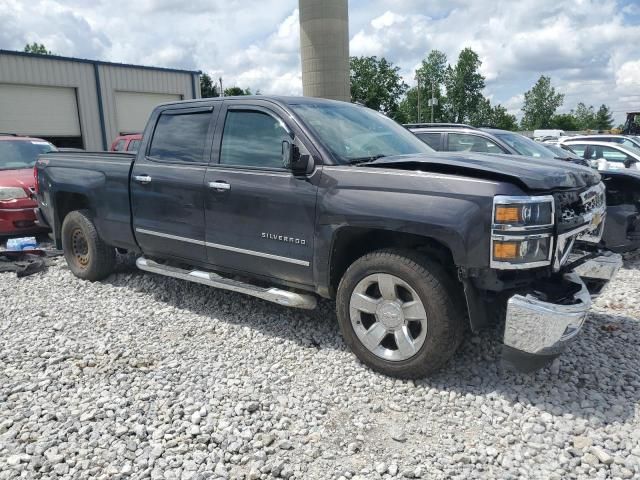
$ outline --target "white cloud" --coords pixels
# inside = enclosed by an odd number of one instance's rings
[[[350,54],[384,56],[399,66],[406,82],[413,83],[414,70],[431,49],[436,48],[445,52],[453,63],[460,50],[468,46],[478,52],[487,81],[486,95],[518,115],[523,92],[530,88],[541,74],[550,75],[557,89],[567,94],[563,110],[570,110],[579,101],[596,105],[606,103],[613,106],[619,119],[627,108],[637,100],[640,54],[637,47],[640,42],[639,10],[637,2],[619,3],[614,0],[480,0],[350,0]],[[121,62],[204,70],[216,77],[222,76],[226,85],[237,85],[266,93],[301,94],[297,0],[195,0],[187,2],[173,0],[37,0],[27,3],[21,0],[1,0],[0,5],[0,48],[21,50],[27,42],[39,41],[58,54]]]

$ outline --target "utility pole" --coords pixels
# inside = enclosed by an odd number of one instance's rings
[[[432,85],[431,100],[431,123],[434,123],[434,104],[435,100],[434,95],[434,84],[432,80],[431,85]]]
[[[223,88],[222,77],[219,77],[220,91],[220,97],[224,97],[224,92]]]
[[[420,78],[418,74],[416,74],[417,88],[417,107],[418,119],[418,123],[421,123],[421,114],[420,93]]]

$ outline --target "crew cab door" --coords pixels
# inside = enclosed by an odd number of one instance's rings
[[[273,277],[295,284],[312,284],[312,276],[316,199],[321,170],[317,167],[309,175],[295,176],[283,165],[282,142],[287,141],[296,145],[303,153],[311,153],[309,142],[282,110],[269,102],[256,100],[251,102],[225,101],[217,123],[212,160],[205,177],[206,194],[205,211],[207,252],[210,263],[223,268],[268,277]]]
[[[179,108],[170,107],[151,118],[154,127],[148,126],[145,136],[151,137],[143,143],[143,149],[139,152],[131,174],[131,196],[134,232],[139,245],[145,255],[175,258],[206,262],[204,207],[205,196],[204,177],[210,154],[213,129],[213,107]]]

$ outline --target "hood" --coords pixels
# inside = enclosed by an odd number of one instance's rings
[[[384,157],[374,161],[359,165],[360,167],[388,168],[427,171],[456,174],[481,178],[507,179],[513,183],[520,184],[529,190],[546,191],[557,189],[570,189],[586,187],[600,183],[600,175],[593,169],[555,160],[551,160],[511,155],[495,155],[479,153],[461,152],[434,152],[436,153]]]
[[[27,191],[28,191],[30,187],[35,187],[35,181],[32,167],[27,169],[7,170],[0,170],[0,187],[21,187]]]

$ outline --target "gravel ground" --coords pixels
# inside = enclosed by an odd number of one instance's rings
[[[625,268],[597,304],[577,342],[551,366],[530,376],[504,371],[497,360],[499,350],[494,331],[468,337],[451,364],[435,377],[422,381],[398,381],[371,372],[347,351],[340,337],[332,304],[324,301],[315,312],[291,310],[248,297],[135,271],[127,264],[103,283],[90,283],[74,278],[61,258],[47,272],[19,280],[11,273],[0,274],[0,478],[150,478],[154,479],[223,478],[375,479],[402,478],[638,478],[640,474],[640,256],[626,258]]]

